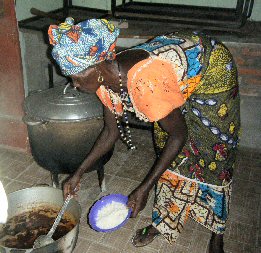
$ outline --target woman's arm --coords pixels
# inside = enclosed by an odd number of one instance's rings
[[[81,177],[81,176],[92,167],[97,160],[111,150],[118,139],[119,137],[119,132],[117,126],[117,125],[114,114],[106,107],[104,107],[104,126],[102,131],[98,137],[95,143],[90,152],[86,158],[77,170],[75,173]]]
[[[73,194],[79,189],[75,189],[79,184],[81,178],[83,174],[92,168],[96,161],[112,149],[115,143],[119,137],[119,133],[114,115],[108,108],[104,107],[104,125],[103,129],[97,139],[91,150],[84,161],[82,163],[70,179],[65,183],[63,188],[65,198],[69,194]]]
[[[168,133],[168,138],[166,143],[160,155],[152,169],[142,182],[141,187],[145,190],[150,191],[154,185],[159,179],[160,177],[171,164],[172,162],[178,154],[185,144],[187,137],[187,128],[186,123],[184,117],[181,113],[180,109],[176,109],[171,112],[168,116],[159,121],[161,128]]]
[[[133,208],[132,217],[136,217],[139,212],[146,206],[147,199],[150,191],[161,176],[171,164],[185,144],[187,137],[187,128],[185,120],[179,108],[174,110],[166,117],[159,121],[159,123],[163,130],[168,133],[168,138],[166,143],[159,157],[150,171],[144,179],[138,188],[134,190],[134,192],[130,194],[129,199],[128,206]]]

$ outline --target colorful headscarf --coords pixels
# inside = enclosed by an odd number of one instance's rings
[[[105,19],[90,19],[74,25],[74,18],[68,17],[65,21],[58,26],[56,25],[50,25],[48,32],[50,44],[54,46],[52,51],[52,55],[61,68],[62,72],[66,76],[79,73],[90,66],[107,59],[114,59],[116,54],[115,53],[116,41],[119,34],[119,29],[115,27],[112,23]]]

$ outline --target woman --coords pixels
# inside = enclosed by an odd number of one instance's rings
[[[221,43],[202,35],[195,33],[178,32],[156,37],[148,42],[115,54],[115,48],[119,30],[106,20],[90,19],[73,26],[73,18],[68,18],[59,26],[50,26],[49,31],[50,42],[53,46],[52,55],[59,65],[64,75],[71,77],[74,86],[84,92],[96,92],[104,106],[104,128],[89,154],[75,173],[64,186],[64,194],[73,193],[83,174],[90,169],[97,159],[108,152],[119,138],[123,139],[130,149],[135,149],[128,124],[127,111],[133,112],[140,120],[154,122],[154,138],[157,157],[154,165],[142,182],[129,196],[128,206],[133,209],[132,218],[145,208],[150,190],[156,185],[156,194],[151,225],[138,231],[133,238],[133,244],[138,247],[148,245],[157,235],[162,235],[170,243],[174,244],[188,216],[212,231],[209,252],[223,252],[223,235],[227,218],[231,193],[232,172],[238,142],[239,120],[239,99],[236,67],[230,53]]]

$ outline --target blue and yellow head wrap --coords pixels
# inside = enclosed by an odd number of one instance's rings
[[[112,23],[105,19],[90,19],[74,25],[74,19],[69,17],[65,21],[58,26],[56,25],[50,25],[48,32],[50,44],[53,44],[52,55],[53,57],[59,65],[63,74],[67,76],[69,75],[76,74],[93,65],[101,61],[108,59],[114,59],[116,54],[115,53],[116,41],[119,34],[119,29],[115,27]]]

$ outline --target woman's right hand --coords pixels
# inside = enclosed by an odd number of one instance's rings
[[[68,179],[65,183],[63,187],[63,191],[64,199],[66,199],[68,195],[70,195],[75,196],[80,189],[80,181],[81,177],[79,175],[75,174],[73,176]]]
[[[128,201],[127,206],[132,209],[132,213],[131,216],[132,218],[136,218],[136,217],[145,207],[146,206],[149,194],[149,191],[145,190],[141,187],[137,187],[128,197]]]

